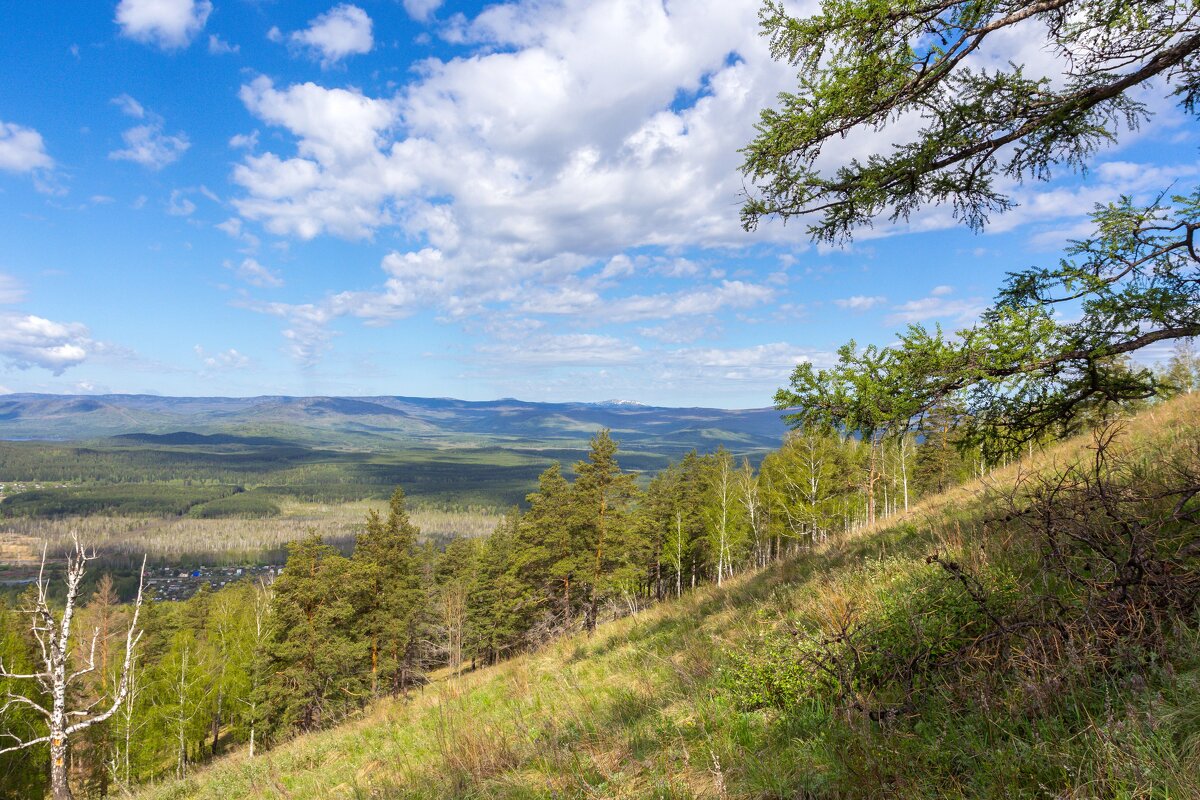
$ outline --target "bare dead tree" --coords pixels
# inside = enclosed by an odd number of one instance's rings
[[[73,644],[71,626],[87,562],[96,558],[95,550],[88,552],[74,535],[73,548],[66,565],[66,599],[61,617],[50,608],[48,591],[49,583],[45,575],[46,548],[44,548],[37,583],[37,596],[33,608],[27,610],[31,617],[31,630],[40,648],[42,670],[28,673],[12,673],[0,661],[0,678],[35,681],[42,692],[50,697],[50,708],[26,696],[8,692],[0,709],[0,716],[18,704],[30,707],[45,719],[48,729],[46,736],[23,740],[11,733],[5,735],[17,740],[16,744],[0,749],[0,754],[49,743],[50,749],[52,797],[56,800],[72,800],[67,771],[68,748],[72,736],[111,717],[118,710],[128,692],[134,650],[142,635],[137,629],[144,581],[145,557],[132,619],[126,635],[124,661],[119,682],[109,706],[97,712],[91,709],[103,700],[103,696],[81,709],[68,709],[68,691],[79,679],[95,670],[98,629],[93,631],[86,664],[77,670],[70,670]]]

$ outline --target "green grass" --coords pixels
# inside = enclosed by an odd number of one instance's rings
[[[299,738],[253,759],[240,752],[180,780],[143,790],[144,798],[496,798],[631,797],[864,798],[1195,798],[1200,794],[1200,635],[1194,615],[1169,618],[1155,649],[1138,651],[1138,635],[1105,640],[1103,626],[1080,617],[1087,601],[1043,568],[1037,538],[1006,503],[1039,475],[1053,475],[1092,454],[1082,439],[935,498],[906,514],[771,567],[602,626],[593,637],[575,636],[493,668],[435,681],[408,701],[380,702],[338,729]],[[1200,400],[1197,396],[1154,409],[1133,422],[1122,438],[1125,462],[1148,488],[1171,478],[1178,464],[1200,467]],[[987,614],[1006,617],[1052,594],[1072,635],[1061,653],[1043,650],[1053,637],[1013,634],[1003,657],[986,634],[995,629]],[[1197,536],[1194,524],[1163,528],[1171,544]],[[852,665],[834,676],[811,667],[816,658]],[[930,555],[975,577],[971,591]],[[857,651],[852,659],[837,632],[849,629]],[[1195,560],[1182,562],[1195,580]],[[971,594],[986,596],[986,612]]]

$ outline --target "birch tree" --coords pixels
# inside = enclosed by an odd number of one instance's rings
[[[50,752],[51,793],[54,800],[71,800],[72,796],[68,780],[68,751],[73,736],[106,720],[118,711],[128,692],[134,651],[141,637],[138,621],[142,603],[145,565],[144,557],[133,615],[125,637],[124,657],[119,681],[111,698],[102,697],[80,709],[68,708],[70,689],[97,668],[96,647],[101,631],[93,629],[86,661],[79,669],[71,669],[73,649],[72,622],[88,562],[95,559],[95,552],[86,550],[77,537],[72,535],[72,552],[67,557],[65,580],[66,590],[63,612],[57,615],[50,607],[49,582],[45,575],[46,548],[43,552],[33,607],[27,610],[31,618],[30,628],[40,651],[40,669],[25,673],[12,672],[0,661],[0,678],[33,681],[49,699],[49,707],[21,694],[7,692],[0,710],[0,716],[15,706],[30,708],[46,722],[47,734],[23,739],[13,734],[8,734],[16,743],[0,749],[0,754],[48,743]],[[107,704],[99,711],[93,711],[93,707],[107,700]]]

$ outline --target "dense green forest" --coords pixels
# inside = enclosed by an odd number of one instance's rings
[[[570,463],[582,453],[571,449],[514,446],[447,449],[335,450],[275,443],[223,445],[185,443],[168,446],[143,442],[119,443],[112,441],[86,446],[47,442],[0,442],[0,484],[7,484],[10,496],[0,506],[0,515],[48,517],[85,513],[178,515],[214,497],[205,493],[250,490],[256,495],[195,510],[203,517],[273,514],[272,497],[315,502],[342,502],[369,499],[386,500],[395,486],[403,485],[410,496],[428,504],[504,507],[521,501],[538,474],[555,460]],[[625,454],[626,467],[650,473],[662,468],[670,459],[661,453],[643,451]],[[27,484],[49,484],[35,491]]]

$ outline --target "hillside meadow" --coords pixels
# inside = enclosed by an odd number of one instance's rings
[[[264,754],[234,753],[180,781],[165,782],[136,795],[143,798],[530,798],[534,797],[989,798],[1188,798],[1200,795],[1200,631],[1196,614],[1200,396],[1186,396],[1100,431],[1053,447],[851,535],[829,538],[796,557],[600,626],[594,636],[575,635],[504,663],[460,675],[440,674],[406,700],[381,701],[339,728],[296,738]]]

